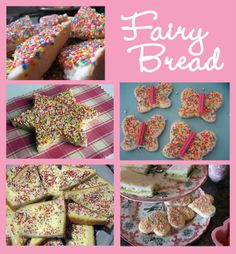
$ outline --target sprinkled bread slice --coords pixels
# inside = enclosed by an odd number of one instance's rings
[[[178,198],[168,201],[165,202],[166,205],[173,206],[186,206],[190,204],[193,200],[193,198],[191,194],[190,194],[188,195],[187,195],[183,197]]]
[[[66,219],[66,209],[65,204],[64,197],[60,197],[54,200],[43,202],[35,204],[28,205],[16,211],[14,219],[19,227],[19,231],[20,235],[30,238],[33,237],[43,237],[47,238],[58,237],[64,237],[65,233]]]
[[[164,236],[168,234],[171,228],[169,224],[165,214],[163,212],[159,211],[155,211],[140,221],[139,226],[139,228],[140,232],[148,234],[149,233],[153,232],[157,235],[160,236]]]
[[[70,221],[75,224],[86,225],[105,225],[109,222],[108,218],[97,213],[83,206],[83,205],[72,202],[69,202],[67,206],[67,215]]]
[[[25,166],[24,164],[23,166],[19,166],[10,168],[7,168],[6,173],[6,177],[7,181],[15,177]]]
[[[54,165],[40,165],[38,168],[39,174],[42,180],[42,183],[44,187],[47,191],[49,195],[57,196],[59,195],[63,193],[60,190],[61,180],[61,176],[60,171],[58,167]]]
[[[113,203],[114,196],[113,189],[106,185],[102,186],[90,188],[82,190],[76,190],[68,192],[68,198],[79,204],[83,204],[83,206],[99,214],[104,216],[109,217],[113,216]]]
[[[25,166],[17,175],[7,182],[7,202],[10,206],[14,210],[26,205],[29,204],[37,202],[41,200],[47,196],[47,192],[46,191],[43,187],[37,170],[35,167],[27,166]]]
[[[97,38],[104,38],[105,36],[105,18],[104,14],[101,14],[97,12],[96,13],[96,9],[86,6],[85,7],[81,7],[74,17],[72,21],[72,28],[73,28],[72,32],[72,36],[84,40],[92,39]]]
[[[185,220],[188,221],[192,220],[195,216],[195,212],[193,210],[186,206],[176,206],[176,208],[180,213],[184,215]]]
[[[190,204],[187,206],[190,208],[195,212],[201,216],[205,218],[210,218],[214,216],[216,211],[216,209],[214,205],[212,204],[214,201],[214,200],[213,196],[209,195],[210,194],[206,194],[201,196],[196,199]]]
[[[82,190],[88,188],[101,186],[108,185],[112,188],[112,185],[104,179],[101,177],[97,175],[95,175],[86,181],[82,183],[81,183],[73,188],[71,189],[74,190]]]
[[[63,165],[61,169],[61,180],[60,190],[66,190],[71,188],[79,184],[84,182],[94,176],[96,172],[95,170],[88,166],[71,166]]]
[[[58,57],[58,62],[62,67],[64,71],[64,78],[68,80],[75,80],[104,79],[104,75],[105,43],[103,39],[97,39],[85,41],[65,47],[60,53]]]
[[[95,170],[87,166],[67,166],[63,165],[61,169],[54,165],[43,165],[38,168],[41,179],[44,187],[48,192],[51,195],[57,196],[63,194],[63,191],[70,189],[75,186],[85,181],[91,177],[95,174]]]
[[[94,229],[93,226],[82,225],[78,225],[72,224],[71,227],[70,231],[68,234],[69,236],[66,242],[66,245],[71,246],[91,246],[95,245],[94,233]]]
[[[24,245],[27,239],[19,235],[18,225],[13,222],[15,212],[7,205],[6,216],[6,229],[7,245]]]
[[[31,21],[30,17],[27,15],[7,25],[6,30],[6,38],[7,52],[9,55],[15,50],[16,46],[20,44],[29,38],[34,34],[34,28]]]
[[[185,217],[176,207],[168,206],[167,207],[167,212],[168,220],[171,226],[176,229],[182,229],[185,225]]]
[[[39,80],[43,75],[50,67],[55,59],[57,55],[68,39],[72,29],[70,21],[47,28],[46,28],[37,34],[24,41],[22,44],[18,45],[16,49],[14,54],[13,67],[12,71],[9,73],[8,78],[14,80]]]

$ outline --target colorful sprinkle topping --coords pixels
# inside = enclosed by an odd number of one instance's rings
[[[216,91],[213,91],[207,94],[205,94],[204,99],[204,103],[203,107],[202,112],[199,112],[199,96],[198,92],[191,88],[186,88],[188,89],[184,89],[181,93],[181,101],[182,105],[179,109],[179,115],[184,118],[196,117],[200,117],[206,121],[209,122],[214,122],[216,119],[216,113],[215,113],[222,105],[224,100],[222,94]]]
[[[57,37],[60,32],[62,32],[65,27],[66,22],[62,24],[59,24],[50,28],[44,28],[43,31],[42,31],[28,39],[21,44],[17,46],[15,52],[13,56],[14,57],[13,68],[14,68],[20,65],[22,66],[23,70],[27,70],[28,64],[40,59],[41,55],[45,54],[45,47],[49,45],[54,46],[54,41],[56,36]]]
[[[125,137],[124,138],[121,145],[123,150],[128,151],[129,151],[142,147],[150,151],[154,151],[158,149],[158,142],[157,140],[160,135],[164,129],[165,127],[165,120],[163,116],[156,114],[147,121],[145,127],[145,132],[144,132],[142,145],[138,145],[137,142],[140,136],[140,131],[142,123],[135,116],[131,115],[127,116],[123,121],[122,126],[123,132]]]
[[[59,95],[50,97],[41,95],[36,93],[33,94],[34,102],[34,106],[32,110],[29,110],[23,113],[19,116],[14,119],[15,125],[20,127],[24,126],[31,127],[35,127],[37,145],[39,151],[45,150],[59,139],[62,138],[68,142],[78,146],[79,145],[87,145],[87,139],[83,129],[85,121],[90,120],[98,116],[98,112],[93,108],[79,103],[75,103],[75,99],[71,100],[71,95],[69,95],[69,100],[67,100],[69,92],[64,93],[60,93]]]
[[[96,64],[94,58],[97,51],[105,46],[104,41],[103,39],[96,39],[94,40],[90,40],[86,41],[73,45],[64,48],[58,57],[58,59],[59,63],[63,65],[65,69],[71,69],[75,67],[79,67],[88,65],[92,64]]]
[[[161,108],[165,108],[170,107],[171,103],[170,99],[168,98],[171,93],[173,88],[171,83],[160,83],[156,86],[152,86],[150,87],[143,85],[137,86],[135,89],[134,93],[137,100],[138,105],[137,107],[139,112],[145,112],[149,111],[153,108],[157,108],[157,107]]]
[[[163,155],[168,158],[180,158],[186,160],[200,160],[211,151],[212,151],[215,146],[216,142],[216,135],[211,131],[205,130],[201,132],[196,134],[193,141],[192,141],[187,150],[183,155],[180,155],[180,151],[184,144],[187,138],[191,132],[189,125],[182,121],[177,121],[172,124],[170,132],[170,142],[166,145],[165,146],[163,150]]]
[[[105,34],[105,18],[104,14],[100,14],[94,9],[90,7],[81,7],[77,13],[74,17],[74,20],[72,21],[73,35],[75,37],[77,37],[81,39],[87,39],[104,38]]]

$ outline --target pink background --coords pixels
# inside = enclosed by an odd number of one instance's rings
[[[200,82],[213,81],[217,82],[224,81],[228,81],[231,83],[231,159],[229,163],[228,161],[214,162],[218,164],[230,163],[231,171],[231,246],[223,249],[219,247],[191,247],[191,249],[179,247],[149,247],[146,251],[157,252],[163,251],[168,254],[174,251],[185,253],[189,252],[194,253],[214,251],[215,254],[220,253],[231,253],[236,246],[236,218],[235,213],[236,205],[236,201],[232,193],[236,193],[236,185],[233,183],[236,178],[236,160],[232,153],[236,148],[236,134],[232,130],[236,130],[236,116],[232,109],[236,107],[236,87],[235,83],[236,79],[235,68],[236,46],[236,34],[235,30],[236,18],[235,12],[236,8],[236,0],[221,1],[203,0],[194,1],[184,0],[151,0],[141,1],[121,0],[117,1],[113,0],[93,1],[72,0],[62,1],[55,0],[7,1],[0,0],[0,24],[2,41],[0,45],[0,58],[1,70],[0,75],[1,83],[0,90],[1,115],[2,123],[0,127],[1,138],[0,163],[2,170],[0,170],[1,191],[0,214],[1,219],[0,236],[1,251],[4,253],[41,253],[42,251],[50,253],[74,253],[78,252],[83,253],[91,253],[91,251],[96,251],[96,253],[121,253],[141,253],[145,250],[141,247],[119,247],[120,238],[119,219],[119,172],[118,170],[119,162],[119,82],[124,81],[141,82],[150,81],[154,82],[161,81],[196,81]],[[115,142],[114,160],[87,160],[83,161],[69,160],[27,160],[27,162],[39,164],[44,163],[71,164],[78,163],[101,164],[115,163],[115,247],[64,247],[58,249],[57,247],[5,247],[5,164],[26,163],[26,160],[5,160],[5,135],[6,131],[5,126],[6,84],[18,83],[21,84],[35,84],[44,83],[41,81],[22,81],[14,82],[5,80],[5,62],[6,48],[5,41],[6,3],[9,5],[24,5],[26,4],[33,5],[106,5],[106,80],[100,83],[115,84],[115,113],[116,117],[114,126]],[[128,43],[123,40],[124,33],[121,30],[121,26],[126,24],[120,20],[120,15],[129,16],[136,12],[145,10],[156,10],[159,14],[157,25],[161,25],[164,29],[168,23],[172,22],[175,26],[182,25],[190,29],[201,27],[210,33],[206,40],[205,45],[206,55],[207,53],[207,47],[210,51],[218,45],[221,49],[221,57],[225,64],[223,70],[219,71],[191,73],[187,71],[180,71],[170,72],[166,68],[154,73],[140,73],[134,54],[127,54],[126,50]],[[183,43],[176,41],[175,45],[171,44],[173,52],[182,52],[183,48]],[[67,81],[48,81],[48,84],[71,83],[75,84],[79,82]],[[81,82],[82,83],[98,83],[97,81],[91,82]],[[177,164],[184,163],[178,160]],[[162,160],[162,164],[167,163]],[[204,161],[204,164],[209,162]]]

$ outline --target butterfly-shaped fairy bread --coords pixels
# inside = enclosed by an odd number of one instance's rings
[[[183,118],[200,117],[204,120],[208,122],[214,122],[216,119],[216,113],[215,113],[222,105],[224,100],[222,94],[216,91],[211,91],[210,93],[206,94],[199,94],[198,92],[191,88],[185,88],[181,93],[181,106],[179,109],[179,115]]]
[[[158,114],[157,114],[153,116],[148,120],[149,121],[143,122],[139,121],[134,115],[130,115],[124,118],[123,122],[122,123],[122,129],[124,134],[124,138],[121,144],[122,149],[126,151],[130,151],[139,148],[143,147],[144,148],[148,151],[155,151],[159,148],[158,141],[158,137],[160,136],[166,125],[164,117]]]
[[[140,113],[144,113],[149,111],[153,108],[158,108],[156,107],[163,108],[169,108],[171,105],[171,100],[168,98],[171,93],[173,89],[171,83],[159,83],[158,85],[149,87],[144,85],[137,86],[134,91],[135,96],[137,100],[138,106],[137,104],[137,109]]]
[[[196,133],[190,129],[189,125],[182,121],[177,121],[172,124],[170,131],[170,142],[166,144],[163,150],[163,155],[168,158],[178,158],[186,160],[200,160],[210,152],[212,151],[216,144],[216,136],[213,131],[206,130]]]

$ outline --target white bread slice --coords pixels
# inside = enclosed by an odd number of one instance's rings
[[[85,165],[86,166],[76,166],[62,165],[61,172],[61,181],[60,190],[67,190],[77,185],[86,181],[95,175],[96,171],[90,167]]]
[[[47,191],[49,195],[58,196],[63,194],[64,193],[60,191],[61,179],[61,174],[59,168],[55,165],[41,165],[38,167],[38,171],[42,181],[42,184]]]
[[[20,44],[29,38],[34,34],[34,28],[30,18],[28,15],[25,16],[7,25],[6,30],[6,37],[7,41],[6,42],[7,48],[7,52],[10,57],[10,53],[14,52],[16,46]]]
[[[156,178],[154,178],[150,175],[145,175],[135,172],[130,169],[126,169],[121,171],[120,178],[121,192],[132,194],[139,196],[150,197],[154,196],[158,189],[159,189],[159,185],[157,182]]]
[[[47,193],[43,187],[37,170],[35,167],[27,166],[26,166],[20,171],[19,171],[17,175],[7,182],[7,202],[13,210],[15,210],[25,205],[40,201],[41,200],[47,196]]]
[[[167,213],[168,221],[173,228],[178,229],[182,229],[185,225],[185,217],[176,207],[168,206],[167,206]]]
[[[10,168],[7,168],[6,173],[6,177],[7,181],[10,180],[16,176],[25,166],[24,164],[23,166],[19,166]]]
[[[67,215],[70,221],[75,224],[86,225],[105,225],[109,222],[108,218],[97,213],[83,206],[83,205],[72,202],[69,202],[67,206]]]
[[[168,234],[171,228],[169,224],[165,214],[163,212],[159,211],[155,211],[140,221],[139,226],[139,231],[147,234],[153,232],[157,235],[160,236],[164,236]]]
[[[14,220],[19,227],[19,231],[20,235],[30,238],[39,237],[47,238],[58,237],[65,237],[66,215],[66,209],[65,204],[64,197],[59,197],[59,198],[49,201],[28,205],[16,211],[15,214]]]
[[[69,21],[57,25],[50,28],[46,28],[42,31],[23,42],[21,45],[17,46],[16,50],[14,54],[13,69],[8,75],[8,79],[15,80],[39,80],[43,75],[50,67],[57,55],[68,39],[71,31],[71,24]]]
[[[72,224],[71,227],[71,229],[68,235],[69,235],[68,239],[66,241],[66,245],[69,246],[91,246],[95,245],[94,231],[93,226],[82,225],[78,225]]]
[[[192,220],[195,216],[195,212],[190,208],[186,206],[176,206],[176,208],[180,213],[184,215],[185,220],[188,221]]]
[[[48,192],[49,194],[54,196],[58,196],[63,194],[63,191],[70,189],[79,184],[87,180],[92,177],[95,173],[95,170],[91,168],[88,166],[69,166],[63,165],[61,169],[54,165],[42,165],[38,167],[39,173],[42,180],[42,183],[44,187]]]
[[[104,79],[104,73],[105,51],[105,45],[103,39],[97,39],[85,41],[65,47],[60,53],[58,57],[58,62],[62,67],[64,71],[64,78],[68,80],[96,80],[100,79],[100,80]]]
[[[94,176],[90,178],[86,181],[72,188],[72,190],[82,190],[88,188],[101,186],[105,185],[109,185],[112,189],[112,185],[104,179],[101,177],[97,175],[94,175]]]
[[[97,213],[106,217],[111,217],[113,216],[114,196],[113,189],[106,185],[103,186],[95,187],[82,190],[77,190],[71,191],[67,193],[68,198],[72,200],[76,203],[81,204],[85,207]]]
[[[6,234],[8,241],[8,245],[24,245],[27,239],[26,238],[19,235],[19,232],[17,224],[15,224],[13,220],[14,218],[15,213],[7,204],[6,209]]]
[[[187,206],[190,208],[199,215],[205,218],[210,218],[214,216],[216,211],[216,207],[212,204],[214,202],[214,198],[210,195],[208,194],[206,194],[201,196],[196,199],[190,204]]]

